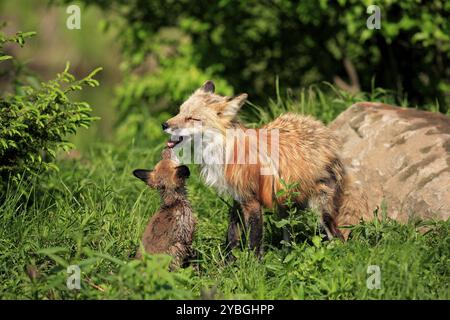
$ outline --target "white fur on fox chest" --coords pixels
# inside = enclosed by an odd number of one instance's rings
[[[240,199],[239,194],[235,192],[231,185],[228,184],[225,177],[225,160],[225,146],[223,139],[217,138],[219,139],[205,140],[203,142],[203,160],[201,166],[201,175],[206,185],[213,187],[219,194],[230,194],[235,200],[239,201]]]

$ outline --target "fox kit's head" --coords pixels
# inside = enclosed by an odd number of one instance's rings
[[[165,149],[162,153],[162,160],[158,162],[154,169],[150,170],[141,169],[137,169],[133,171],[134,176],[144,181],[149,186],[161,191],[166,191],[175,190],[184,187],[185,181],[189,176],[190,172],[188,167],[184,165],[181,165],[176,161],[172,159],[172,151],[169,149]]]
[[[162,124],[163,130],[171,135],[170,139],[167,143],[167,147],[172,148],[183,141],[185,141],[195,135],[204,133],[208,130],[218,131],[224,133],[226,129],[231,127],[241,106],[244,104],[247,98],[247,94],[242,94],[232,97],[221,96],[214,93],[215,87],[213,81],[207,81],[188,98],[180,107],[179,113],[175,116]]]

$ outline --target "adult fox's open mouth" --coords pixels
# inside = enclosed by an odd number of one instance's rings
[[[169,140],[167,142],[167,147],[170,148],[174,148],[175,146],[183,141],[183,136],[171,136]]]

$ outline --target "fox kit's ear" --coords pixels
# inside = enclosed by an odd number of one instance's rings
[[[214,93],[215,91],[215,86],[213,81],[209,80],[205,82],[200,89],[201,90],[208,93]]]
[[[183,165],[176,167],[177,171],[176,173],[178,177],[183,178],[188,178],[190,175],[190,171],[188,167],[184,165]]]
[[[145,182],[147,182],[148,177],[150,173],[152,170],[137,169],[133,171],[133,175],[138,178]]]
[[[230,117],[234,117],[238,112],[242,106],[246,101],[248,96],[245,92],[234,97],[229,98],[229,99],[223,111],[221,112],[223,116]]]

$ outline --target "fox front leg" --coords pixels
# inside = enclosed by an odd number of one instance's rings
[[[242,230],[242,219],[240,213],[241,208],[239,202],[234,200],[232,206],[229,211],[229,223],[226,242],[226,251],[228,260],[233,260],[234,256],[232,255],[231,251],[238,246],[241,240]]]
[[[248,245],[250,250],[254,250],[257,256],[261,257],[262,253],[263,224],[262,208],[259,202],[255,200],[251,200],[242,204],[242,208],[243,212],[244,222],[246,230],[246,234],[248,237]]]

